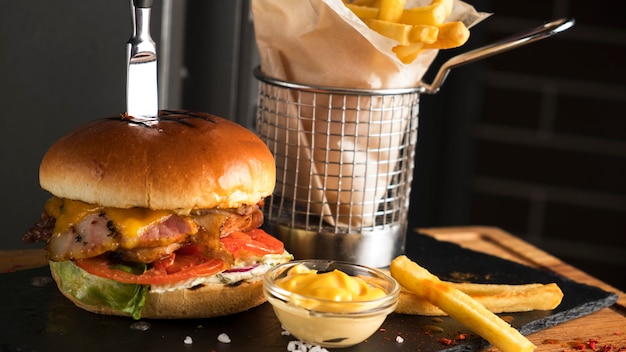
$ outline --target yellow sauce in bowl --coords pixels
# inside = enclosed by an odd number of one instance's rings
[[[364,278],[355,276],[351,276],[337,269],[319,274],[317,270],[309,269],[303,263],[293,267],[285,277],[277,280],[275,285],[302,297],[294,296],[291,303],[309,309],[327,312],[337,312],[356,311],[366,309],[365,305],[338,305],[334,302],[363,302],[373,300],[384,297],[386,294],[381,288],[374,286],[366,281],[373,278]]]
[[[399,291],[399,284],[387,275],[379,271],[354,264],[320,260],[302,260],[285,264],[270,270],[266,275],[264,285],[265,295],[285,329],[298,339],[325,347],[345,347],[357,344],[371,336],[381,325],[387,316],[396,308]]]

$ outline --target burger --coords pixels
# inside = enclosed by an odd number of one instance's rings
[[[157,124],[138,123],[126,115],[96,119],[64,136],[51,146],[42,159],[39,172],[41,187],[51,193],[39,222],[24,234],[24,242],[45,242],[51,273],[61,293],[81,308],[96,313],[144,318],[201,318],[229,315],[263,304],[262,277],[269,268],[293,259],[282,243],[261,229],[263,199],[272,193],[275,183],[275,162],[266,145],[252,132],[238,124],[210,114],[184,111],[160,111]]]

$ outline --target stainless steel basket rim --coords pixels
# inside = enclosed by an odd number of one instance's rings
[[[382,96],[395,95],[403,95],[407,94],[424,93],[427,87],[421,86],[416,87],[400,88],[372,89],[363,89],[327,86],[315,85],[310,85],[287,81],[267,76],[262,71],[260,66],[256,66],[253,72],[254,75],[258,80],[271,85],[315,93],[332,93],[346,95]]]

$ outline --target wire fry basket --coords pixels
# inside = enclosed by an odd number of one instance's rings
[[[402,89],[365,90],[303,85],[266,77],[258,66],[253,73],[259,81],[257,113],[256,120],[257,132],[273,152],[277,166],[277,186],[264,210],[265,222],[298,259],[315,258],[348,261],[376,267],[387,267],[393,259],[404,252],[408,212],[418,128],[419,97],[421,93],[436,94],[451,69],[561,33],[574,25],[574,19],[563,18],[552,21],[489,45],[452,57],[441,66],[431,84],[421,82],[419,87]]]
[[[387,266],[393,258],[403,253],[417,139],[419,98],[422,88],[372,90],[342,89],[301,85],[265,77],[257,67],[255,74],[259,82],[256,122],[257,132],[273,153],[277,164],[277,183],[274,193],[266,202],[264,210],[266,226],[283,241],[296,258],[322,258],[356,262],[377,267]]]

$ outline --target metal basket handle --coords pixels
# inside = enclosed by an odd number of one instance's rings
[[[559,19],[545,24],[528,31],[520,33],[497,42],[453,57],[444,63],[440,68],[436,76],[431,84],[422,84],[425,93],[433,94],[437,93],[442,85],[451,69],[513,49],[551,36],[564,31],[568,29],[574,25],[575,19]]]

